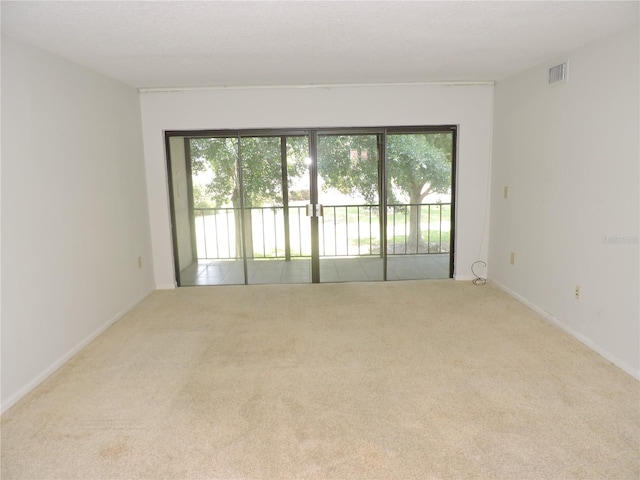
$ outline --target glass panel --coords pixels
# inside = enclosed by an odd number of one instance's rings
[[[238,142],[236,138],[207,138],[205,139],[190,139],[189,144],[191,162],[195,242],[197,257],[196,267],[188,280],[185,275],[181,275],[181,285],[244,284],[244,269],[242,257],[240,201],[240,188],[237,165],[238,153]]]
[[[341,133],[278,135],[263,135],[193,139],[175,136],[167,139],[171,161],[171,181],[176,268],[180,285],[239,284],[245,283],[309,283],[313,274],[328,282],[380,280],[384,278],[384,253],[387,261],[386,270],[388,280],[451,277],[452,187],[454,132],[422,131],[396,132],[385,135],[386,153],[386,252],[382,252],[379,188],[380,155],[378,149],[383,134]],[[321,218],[306,217],[306,208],[311,199],[323,206]],[[309,159],[311,143],[317,156],[316,166]],[[312,256],[312,247],[317,248],[318,256]]]
[[[285,264],[283,271],[282,283],[307,283],[311,281],[311,234],[310,217],[306,217],[306,205],[310,203],[309,140],[307,136],[286,138],[286,155],[288,199],[288,222],[285,226],[285,239],[289,239],[289,259]]]
[[[188,191],[189,187],[188,182],[189,171],[185,151],[185,137],[171,137],[168,144],[171,163],[170,179],[171,183],[174,232],[176,251],[174,252],[178,283],[183,284],[185,280],[190,283],[195,277],[198,267],[196,254],[193,247]]]
[[[380,245],[380,230],[378,172],[379,161],[377,135],[318,135],[318,202],[323,205],[323,215],[320,219],[319,232],[320,266],[320,281],[327,282],[383,280],[383,263]]]
[[[245,245],[247,260],[248,283],[255,284],[298,283],[310,281],[310,262],[308,250],[309,228],[301,201],[308,203],[309,185],[308,165],[303,161],[308,155],[308,141],[305,137],[301,139],[290,139],[279,137],[243,137],[240,144],[244,201],[245,237]],[[287,178],[291,176],[291,181],[284,182],[283,162],[286,167]],[[285,187],[288,198],[285,206]],[[303,228],[306,235],[302,236]]]
[[[387,280],[438,278],[450,278],[449,266],[451,247],[451,191],[453,134],[448,132],[409,134],[388,134],[387,139],[386,165],[387,187]]]

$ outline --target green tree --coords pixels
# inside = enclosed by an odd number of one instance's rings
[[[378,170],[377,135],[323,135],[318,138],[318,172],[324,181],[323,189],[333,188],[345,195],[354,196],[361,195],[368,202],[372,203],[377,202],[378,194]]]
[[[194,208],[201,208],[205,209],[208,208],[214,208],[212,201],[208,197],[203,186],[198,184],[193,184],[193,196]]]
[[[447,193],[451,187],[452,157],[452,133],[412,133],[410,134],[388,134],[386,140],[387,170],[388,192],[387,197],[388,203],[404,203],[398,196],[407,197],[409,205],[410,227],[408,245],[411,251],[419,251],[422,241],[420,222],[421,203],[431,193]],[[322,136],[318,143],[318,170],[324,181],[324,185],[335,189],[344,194],[353,196],[357,194],[362,195],[368,202],[376,201],[378,189],[378,170],[377,137],[373,135]]]
[[[397,201],[397,194],[400,193],[409,198],[409,212],[410,226],[408,248],[412,251],[418,252],[423,243],[421,228],[421,204],[427,196],[433,193],[447,193],[451,187],[452,161],[452,133],[428,133],[426,134],[396,134],[387,136],[387,163],[388,195],[389,203]]]
[[[236,255],[240,255],[242,251],[241,234],[242,227],[241,216],[241,190],[243,194],[244,214],[246,220],[245,241],[248,257],[253,257],[253,239],[251,223],[251,207],[262,206],[281,206],[283,202],[281,155],[281,137],[240,137],[216,138],[190,139],[192,173],[210,172],[213,178],[206,186],[206,197],[212,201],[216,208],[230,206],[234,208]],[[288,176],[292,178],[300,175],[306,167],[304,159],[308,154],[308,142],[306,137],[287,137],[286,146]],[[240,172],[242,176],[242,190],[240,183]]]

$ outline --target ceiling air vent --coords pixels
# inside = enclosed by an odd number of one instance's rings
[[[549,85],[559,82],[567,82],[567,64],[566,62],[555,66],[549,69]]]

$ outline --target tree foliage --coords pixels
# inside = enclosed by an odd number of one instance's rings
[[[386,138],[387,203],[392,204],[410,203],[409,212],[410,223],[409,242],[410,248],[417,252],[422,238],[420,230],[420,205],[429,194],[450,192],[451,185],[452,163],[452,133],[432,133],[389,134]],[[377,146],[377,135],[336,135],[320,137],[318,141],[318,170],[324,182],[323,188],[333,188],[346,195],[353,196],[362,195],[370,204],[378,201],[379,156]]]
[[[205,201],[209,200],[218,208],[231,205],[234,209],[235,231],[239,233],[242,229],[240,210],[242,206],[241,197],[242,192],[245,210],[257,206],[271,205],[275,206],[283,204],[281,137],[224,137],[215,138],[191,139],[190,145],[192,174],[209,172],[211,179],[206,186]],[[286,143],[286,160],[289,179],[299,176],[307,169],[304,159],[308,154],[308,142],[306,137],[288,137]],[[247,256],[253,257],[253,239],[251,222],[246,222],[244,234]],[[236,256],[242,251],[241,236],[236,233]]]
[[[204,209],[211,208],[215,208],[214,204],[210,199],[208,195],[206,194],[205,189],[202,185],[198,184],[193,184],[193,199],[194,207]]]
[[[452,149],[451,134],[439,133],[429,133],[427,134],[404,134],[388,135],[387,140],[387,177],[390,185],[389,192],[389,201],[397,201],[397,193],[401,193],[407,196],[410,204],[420,204],[430,193],[447,193],[451,186],[451,175],[452,171],[451,158]]]
[[[191,139],[192,172],[197,173],[208,171],[212,172],[212,179],[206,188],[206,194],[219,207],[239,200],[238,163],[238,149],[241,157],[244,198],[246,207],[268,204],[281,206],[282,198],[280,137],[244,137],[239,140],[234,137],[221,138]],[[452,138],[450,133],[413,133],[409,134],[391,134],[387,136],[387,177],[389,185],[388,194],[389,203],[399,201],[398,195],[407,196],[410,203],[419,203],[430,193],[447,193],[451,185]],[[324,189],[333,188],[341,193],[352,196],[360,195],[370,202],[376,201],[378,194],[378,148],[376,135],[322,135],[318,141],[318,171],[324,182]],[[307,137],[287,137],[287,166],[290,179],[302,175],[306,169],[304,159],[308,154]]]
[[[404,195],[409,198],[409,203],[421,203],[426,196],[432,193],[446,193],[451,187],[451,159],[452,149],[451,134],[446,133],[392,134],[387,136],[387,177],[389,185],[388,196],[389,204],[398,201],[397,195]],[[318,170],[324,181],[324,188],[333,188],[344,194],[352,196],[360,195],[370,202],[376,201],[378,193],[378,170],[377,137],[373,135],[333,135],[320,137],[318,141]]]
[[[328,135],[318,137],[318,172],[323,181],[323,189],[333,188],[342,193],[353,197],[360,195],[368,202],[372,203],[378,200],[378,172],[377,135]]]
[[[212,178],[206,187],[206,195],[212,199],[217,208],[231,204],[237,209],[240,205],[240,190],[238,160],[240,154],[242,182],[245,208],[266,205],[282,205],[283,199],[282,187],[281,144],[281,137],[242,137],[239,142],[236,137],[191,139],[192,173],[211,172]],[[308,143],[305,137],[288,137],[286,145],[288,175],[290,179],[301,175],[307,167],[303,160],[308,154]]]
[[[244,208],[268,205],[278,206],[283,204],[281,157],[281,136],[269,137],[236,137],[192,139],[190,143],[193,173],[210,172],[211,180],[206,186],[206,196],[217,207],[230,206],[240,209],[240,191],[244,192]],[[449,193],[451,186],[452,162],[452,134],[439,132],[388,134],[386,140],[387,202],[419,205],[430,193]],[[318,139],[318,170],[325,190],[332,188],[351,197],[362,196],[369,204],[378,202],[379,174],[378,136],[369,134],[321,135]],[[302,137],[286,137],[288,180],[302,175],[308,170],[304,160],[308,155],[308,138]],[[420,239],[420,206],[410,208],[410,238]],[[242,190],[238,180],[242,174]],[[239,231],[239,215],[236,222]],[[238,160],[242,168],[238,169]]]

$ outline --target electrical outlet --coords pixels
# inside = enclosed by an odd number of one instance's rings
[[[516,253],[512,252],[510,254],[510,264],[513,265],[515,264],[515,254]]]
[[[575,295],[575,299],[578,300],[581,298],[581,287],[576,285],[574,295]]]
[[[137,259],[138,268],[141,269],[142,267],[142,257],[140,256],[138,256]]]

